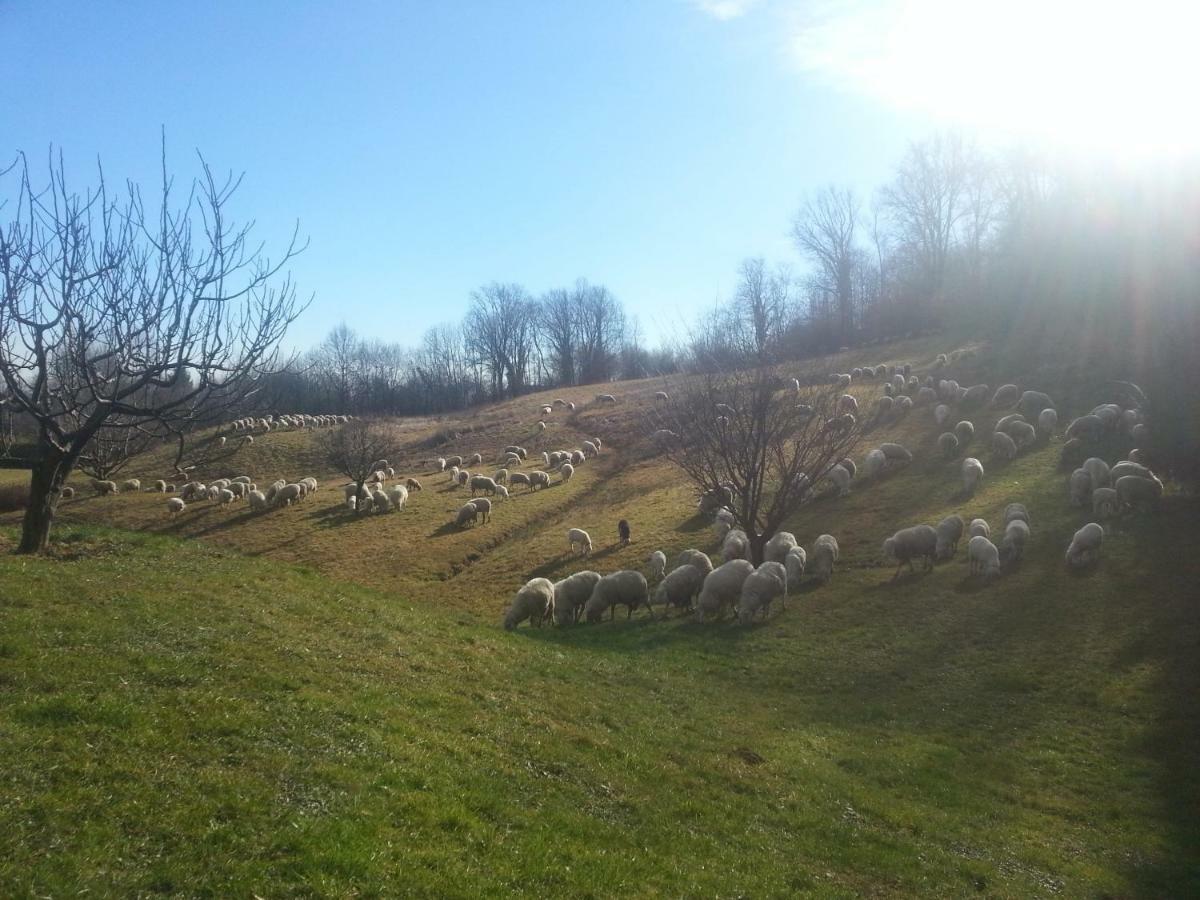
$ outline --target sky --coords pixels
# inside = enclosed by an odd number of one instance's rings
[[[1030,139],[1142,157],[1193,151],[1200,141],[1187,96],[1200,76],[1186,43],[1196,24],[1167,0],[1147,0],[1136,7],[1048,0],[990,4],[966,0],[615,0],[611,2],[135,2],[0,0],[0,157],[24,150],[40,166],[51,145],[62,150],[71,176],[82,188],[93,181],[98,158],[109,178],[156,183],[161,134],[165,132],[170,169],[181,179],[197,174],[197,150],[216,169],[246,174],[232,210],[271,251],[284,247],[296,221],[311,244],[290,269],[312,306],[288,336],[292,346],[310,346],[340,321],[379,339],[415,344],[427,327],[462,318],[472,290],[493,280],[521,283],[534,294],[584,278],[607,285],[637,318],[646,339],[671,338],[697,314],[732,295],[740,260],[753,256],[804,268],[788,237],[789,224],[805,195],[829,183],[852,186],[865,198],[886,179],[908,143],[950,126],[991,144]]]

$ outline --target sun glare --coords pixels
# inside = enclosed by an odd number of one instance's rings
[[[1148,0],[1139,3],[1083,2],[1076,0],[1013,0],[1004,3],[969,0],[882,0],[872,3],[829,3],[801,21],[794,45],[801,65],[840,84],[864,91],[892,104],[1001,136],[1033,140],[1063,149],[1127,157],[1195,154],[1200,148],[1200,118],[1193,113],[1200,66],[1194,40],[1200,26],[1200,7],[1177,0]]]

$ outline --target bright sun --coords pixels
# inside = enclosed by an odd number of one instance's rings
[[[795,46],[802,66],[900,106],[1001,136],[1030,139],[1072,150],[1132,157],[1193,154],[1200,151],[1200,117],[1195,114],[1200,77],[1200,54],[1195,43],[1200,32],[1200,5],[1181,0],[1146,0],[1124,3],[1069,0],[1010,0],[1001,3],[972,0],[879,0],[875,2],[834,2],[803,18]]]

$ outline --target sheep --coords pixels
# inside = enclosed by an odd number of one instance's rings
[[[788,584],[786,567],[781,562],[768,561],[763,563],[743,581],[736,611],[739,623],[749,624],[755,613],[761,610],[764,618],[768,617],[770,605],[775,597],[783,597],[786,603]]]
[[[1112,518],[1118,511],[1118,499],[1116,489],[1109,487],[1099,487],[1093,489],[1091,499],[1093,515],[1102,520]]]
[[[375,512],[381,513],[389,511],[391,507],[391,503],[387,493],[381,489],[376,489],[371,492],[370,499],[371,505]]]
[[[908,563],[910,571],[914,571],[913,560],[919,557],[924,559],[926,571],[932,569],[938,543],[938,533],[932,526],[922,524],[900,530],[883,542],[883,552],[885,556],[896,560],[898,564],[893,580],[898,576],[904,564]]]
[[[422,491],[423,489],[419,480],[410,477],[406,479],[405,486],[410,492]]]
[[[1102,487],[1108,486],[1110,482],[1110,469],[1105,461],[1097,457],[1090,457],[1082,464],[1082,468],[1087,471],[1090,476],[1093,490]]]
[[[157,480],[149,490],[161,493],[166,493],[167,483],[163,480]]]
[[[961,473],[963,484],[963,493],[968,496],[973,494],[978,488],[984,477],[984,470],[979,460],[973,457],[968,457],[962,462]]]
[[[685,549],[678,554],[674,563],[675,568],[685,564],[694,566],[705,576],[715,569],[708,555],[696,549]]]
[[[463,464],[463,458],[460,454],[455,456],[447,457],[444,461],[443,471],[447,467],[452,469],[461,467]]]
[[[907,463],[912,461],[913,457],[911,452],[901,445],[897,443],[884,443],[880,445],[879,449],[890,463],[895,462]]]
[[[561,406],[565,407],[567,404],[567,400],[560,398],[556,398],[551,402],[556,406]]]
[[[608,394],[596,394],[596,403],[605,403],[614,404],[617,402],[615,396]]]
[[[605,610],[612,610],[611,616],[615,619],[615,606],[626,605],[628,609],[628,618],[632,618],[632,614],[639,606],[645,606],[653,619],[653,612],[649,603],[649,592],[647,583],[642,573],[632,570],[621,570],[602,577],[596,584],[584,608],[584,616],[588,622],[599,622]]]
[[[842,458],[838,464],[848,472],[851,478],[855,477],[857,470],[856,464],[850,458]]]
[[[621,546],[627,546],[631,541],[631,529],[629,523],[625,518],[618,521],[618,535]]]
[[[472,476],[470,472],[465,469],[460,469],[457,474],[457,483],[459,487],[466,486]]]
[[[832,535],[822,534],[815,540],[813,548],[811,574],[820,582],[828,581],[832,576],[834,565],[839,556],[839,549],[837,541]]]
[[[1138,445],[1145,444],[1150,435],[1148,426],[1143,423],[1139,423],[1132,428],[1130,435]]]
[[[286,484],[275,493],[274,498],[274,505],[278,507],[280,506],[287,507],[300,499],[301,485],[292,483]]]
[[[946,517],[936,526],[937,540],[934,557],[938,560],[947,560],[952,558],[956,555],[958,543],[962,536],[965,528],[964,519],[956,513]]]
[[[921,387],[916,396],[915,401],[915,405],[921,406],[934,404],[937,397],[936,391],[929,387]]]
[[[235,493],[227,488],[224,488],[219,490],[218,498],[220,506],[227,506],[235,500]]]
[[[1082,507],[1089,501],[1092,493],[1092,483],[1090,474],[1083,467],[1074,471],[1069,479],[1068,486],[1071,506]]]
[[[702,622],[708,613],[716,613],[719,619],[723,614],[725,607],[732,607],[736,605],[740,597],[742,585],[754,570],[753,565],[744,559],[732,559],[707,574],[701,587],[696,604],[696,619]]]
[[[1163,493],[1163,483],[1153,476],[1143,477],[1136,475],[1123,475],[1115,480],[1115,489],[1118,502],[1121,507],[1132,507],[1143,503],[1152,507],[1156,506]]]
[[[1092,413],[1072,420],[1063,434],[1068,439],[1078,437],[1087,442],[1093,441],[1103,434],[1105,427],[1104,420]]]
[[[116,483],[110,480],[92,480],[91,485],[96,494],[101,496],[119,493],[119,489]]]
[[[529,484],[531,490],[541,487],[544,488],[550,486],[550,478],[549,474],[545,472],[536,471],[528,474]]]
[[[599,454],[600,451],[598,446],[593,442],[589,440],[584,440],[581,445],[581,449],[585,457],[595,456]]]
[[[697,507],[700,513],[706,515],[716,515],[720,509],[729,507],[733,505],[733,494],[731,488],[725,484],[721,486],[704,492],[699,499]]]
[[[853,395],[843,394],[837,401],[836,411],[840,413],[845,412],[858,414],[859,409],[857,400]]]
[[[473,505],[485,524],[489,521],[492,507],[491,501],[486,498],[478,498],[469,502]]]
[[[662,551],[655,551],[646,559],[650,569],[651,578],[662,579],[666,569],[667,561],[666,554]]]
[[[459,466],[452,466],[449,471],[449,480],[451,484],[457,484],[460,471]]]
[[[970,408],[982,405],[986,401],[989,388],[987,384],[977,384],[967,389],[960,394],[959,404],[964,407]]]
[[[552,414],[552,407],[549,405],[544,405],[540,407],[540,413],[544,416]],[[544,426],[544,422],[540,423]]]
[[[1055,404],[1047,394],[1035,391],[1024,391],[1017,403],[1017,411],[1031,418],[1036,417],[1043,410],[1047,408],[1055,408]]]
[[[792,532],[779,531],[766,542],[763,549],[764,560],[783,563],[789,551],[798,544]]]
[[[392,466],[385,467],[384,473],[387,479],[390,480],[395,478],[395,470]],[[314,483],[314,491],[315,489],[315,479],[312,479]],[[307,481],[311,479],[303,479]]]
[[[745,532],[739,529],[732,529],[726,536],[722,543],[721,551],[723,560],[727,562],[736,559],[745,559],[749,551],[749,541]]]
[[[482,475],[475,475],[470,478],[470,483],[471,495],[474,496],[477,491],[485,491],[494,495],[497,484],[493,479]]]
[[[514,472],[508,476],[509,485],[514,489],[519,484],[523,484],[530,488],[531,485],[529,477],[526,473]]]
[[[999,551],[993,543],[986,537],[982,535],[976,535],[969,540],[967,550],[971,575],[981,575],[986,578],[998,575],[1000,571]]]
[[[478,465],[482,464],[482,456],[480,453],[476,453],[469,459],[468,465]]]
[[[968,537],[973,537],[979,535],[990,538],[990,527],[985,519],[977,518],[971,521],[967,530]]]
[[[887,459],[881,450],[876,448],[868,452],[865,457],[863,467],[865,477],[872,478],[882,474],[886,467],[887,463]]]
[[[1038,415],[1037,420],[1037,432],[1045,439],[1049,439],[1054,433],[1057,427],[1058,421],[1058,416],[1057,411],[1051,408],[1043,409]]]
[[[1074,568],[1082,568],[1098,560],[1104,536],[1104,529],[1100,524],[1093,522],[1085,525],[1075,532],[1066,553],[1065,560],[1068,565]]]
[[[497,485],[494,492],[494,496],[498,499],[508,499],[510,495],[507,487],[503,485]]]
[[[993,433],[992,444],[992,451],[994,456],[1007,461],[1011,461],[1015,459],[1018,451],[1015,441],[1005,432],[1000,431]]]
[[[1112,466],[1109,472],[1110,481],[1115,484],[1121,477],[1129,476],[1133,476],[1145,479],[1149,479],[1154,477],[1151,471],[1146,467],[1135,462],[1126,460],[1119,462]]]
[[[1018,386],[1014,384],[1005,384],[997,389],[992,398],[990,405],[994,408],[1006,408],[1011,407],[1018,401],[1020,393]]]
[[[876,414],[879,419],[883,419],[893,412],[895,403],[894,398],[886,395],[879,398],[876,403]]]
[[[584,569],[554,583],[554,621],[560,626],[577,623],[584,606],[590,597],[601,577],[599,573]]]
[[[571,478],[575,468],[569,463],[565,463],[560,466],[559,471],[561,483],[567,483]]]
[[[797,545],[789,548],[784,560],[785,569],[790,584],[799,584],[804,574],[807,563],[807,554],[803,547]]]
[[[1006,527],[1010,522],[1018,520],[1031,524],[1027,508],[1024,504],[1015,502],[1007,505],[1005,509],[1004,518]]]
[[[826,478],[836,486],[838,496],[842,496],[849,493],[851,478],[850,473],[840,465],[833,465],[826,474]]]
[[[1141,465],[1145,465],[1144,453],[1141,449],[1135,448],[1129,452],[1127,459],[1129,461]]]
[[[474,524],[478,518],[478,511],[472,502],[468,502],[458,509],[455,519],[455,525],[460,528],[464,528],[469,524]]]
[[[653,603],[657,605],[687,609],[692,608],[694,599],[699,592],[705,579],[705,574],[689,563],[675,568],[661,580],[654,594]]]
[[[902,416],[911,410],[914,404],[912,398],[907,396],[900,396],[895,402],[895,407],[898,414]]]
[[[567,535],[569,551],[574,553],[577,545],[579,545],[579,553],[585,558],[589,556],[593,547],[591,539],[587,532],[581,529],[572,527],[568,530]]]
[[[73,499],[75,495],[75,488],[68,486],[64,486],[61,490],[60,494],[62,499]]]
[[[569,462],[576,466],[580,465],[585,461],[586,457],[582,450],[575,450],[570,455]]]
[[[130,478],[121,483],[121,490],[137,492],[141,490],[141,483],[139,479],[135,478]]]
[[[251,490],[248,495],[249,507],[254,511],[261,511],[268,508],[268,504],[266,496],[262,491],[255,490]],[[356,498],[350,496],[350,500],[355,500]]]
[[[1030,527],[1026,520],[1018,519],[1013,519],[1006,524],[1004,535],[999,550],[1000,555],[1004,562],[1011,563],[1020,561],[1023,556],[1024,549],[1030,535]]]
[[[1064,464],[1077,465],[1083,462],[1087,454],[1087,450],[1083,442],[1080,438],[1073,438],[1065,441],[1060,450],[1060,462]]]
[[[167,510],[170,515],[175,516],[185,511],[186,505],[184,501],[177,497],[172,497],[167,499]]]
[[[951,459],[957,455],[959,447],[959,442],[957,436],[952,432],[944,432],[939,437],[937,441],[938,447],[943,457],[947,459]]]
[[[387,491],[387,495],[391,503],[392,508],[398,511],[402,511],[409,497],[409,492],[406,486],[397,484],[390,487]]]
[[[1033,446],[1037,441],[1037,431],[1033,426],[1023,421],[1013,423],[1008,429],[1007,434],[1012,438],[1019,450],[1023,450]]]
[[[572,401],[573,402],[568,402],[567,406],[568,410],[573,411],[576,409],[576,404]]]
[[[544,432],[546,429],[546,423],[543,421],[537,421],[536,425],[539,432]]]
[[[436,460],[437,472],[444,472],[446,468],[447,464],[447,460],[444,458],[439,458]]]
[[[503,627],[509,632],[527,619],[535,626],[540,627],[545,619],[555,614],[555,593],[554,584],[545,578],[534,578],[521,587],[514,597],[503,619]]]

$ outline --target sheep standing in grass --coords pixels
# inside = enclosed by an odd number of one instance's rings
[[[970,566],[970,575],[981,575],[986,578],[999,574],[1000,570],[999,552],[995,545],[986,537],[982,535],[975,535],[968,543],[968,558]]]
[[[466,486],[472,476],[469,470],[463,469],[458,471],[457,476],[457,483],[459,487]]]
[[[227,488],[220,489],[220,490],[217,498],[221,507],[226,507],[233,503],[236,498],[234,492]]]
[[[705,577],[696,603],[697,621],[703,621],[707,614],[714,613],[721,618],[726,607],[733,608],[739,600],[742,586],[746,579],[754,570],[753,564],[743,559],[733,559],[716,568]]]
[[[839,464],[831,467],[826,474],[826,478],[835,486],[837,495],[842,497],[850,492],[851,474]]]
[[[906,463],[911,462],[913,458],[912,454],[908,449],[897,443],[890,442],[881,444],[879,448],[887,460],[889,465],[893,463]]]
[[[1163,494],[1163,485],[1161,481],[1152,475],[1145,477],[1137,475],[1123,475],[1115,480],[1115,491],[1119,508],[1128,508],[1143,505],[1153,508],[1157,506]]]
[[[469,502],[473,505],[485,525],[490,519],[490,515],[492,508],[492,502],[486,498],[478,498]]]
[[[605,610],[612,610],[612,617],[615,618],[615,606],[625,605],[629,608],[627,618],[631,618],[634,611],[641,606],[645,606],[653,619],[653,612],[649,603],[649,592],[647,583],[642,573],[632,570],[621,570],[602,577],[597,583],[584,608],[584,616],[588,622],[599,622]]]
[[[121,486],[121,490],[136,492],[141,490],[141,484],[140,479],[132,478],[124,481]]]
[[[727,562],[736,559],[745,559],[749,551],[749,541],[745,532],[739,529],[732,529],[726,536],[722,544],[721,552],[723,560]]]
[[[887,464],[887,459],[882,450],[877,448],[871,450],[866,454],[863,465],[864,476],[867,478],[873,478],[882,474],[886,468]]]
[[[942,426],[948,419],[951,412],[950,407],[945,404],[939,404],[934,409],[934,417],[937,425]]]
[[[672,608],[691,609],[695,598],[702,586],[705,576],[694,565],[683,565],[674,569],[663,578],[656,589],[653,599],[653,604]]]
[[[967,420],[963,420],[954,425],[954,432],[959,442],[961,448],[965,448],[973,439],[975,431],[973,423]]]
[[[899,563],[892,579],[897,577],[905,564],[909,565],[910,571],[914,571],[913,559],[923,558],[927,572],[932,569],[938,542],[937,532],[932,526],[922,524],[900,530],[883,542],[883,552],[886,557],[893,559]]]
[[[975,518],[970,523],[967,531],[968,537],[982,536],[990,538],[990,527],[986,520],[982,518]]]
[[[784,559],[784,564],[789,584],[798,586],[804,574],[807,562],[807,554],[803,547],[796,545],[789,549]]]
[[[1030,535],[1030,528],[1028,522],[1020,518],[1009,521],[1006,525],[1004,534],[999,551],[1002,559],[1007,563],[1012,563],[1020,561]]]
[[[559,581],[554,583],[554,621],[561,626],[578,622],[584,607],[594,590],[595,586],[601,578],[601,574],[588,570],[584,570],[573,574]]]
[[[116,483],[110,480],[92,480],[91,485],[97,495],[102,496],[119,493],[119,489]]]
[[[1007,408],[1013,406],[1018,401],[1020,394],[1018,386],[1014,384],[1005,384],[998,388],[992,398],[991,405],[994,408]]]
[[[838,559],[840,552],[838,543],[832,535],[822,534],[814,542],[809,569],[810,574],[818,581],[823,583],[829,580],[833,574],[834,566]]]
[[[530,481],[527,474],[519,472],[513,472],[508,475],[508,480],[509,484],[513,489],[520,484],[530,487]]]
[[[261,491],[255,490],[251,490],[248,495],[249,506],[252,511],[261,511],[267,509],[269,505],[265,494]],[[355,501],[356,498],[350,496],[349,501]]]
[[[186,505],[183,500],[177,497],[172,497],[167,500],[167,509],[169,514],[173,517],[178,515],[185,511]]]
[[[542,488],[549,487],[550,483],[550,477],[548,473],[539,471],[528,473],[528,482],[531,490],[541,487]]]
[[[793,547],[797,546],[796,538],[791,532],[779,531],[766,542],[763,553],[765,560],[783,563],[787,555]]]
[[[575,553],[577,544],[579,548],[579,554],[586,558],[592,551],[592,542],[587,532],[578,528],[570,528],[567,533],[568,544],[570,552]]]
[[[686,565],[693,565],[705,576],[715,569],[708,555],[696,549],[685,549],[678,554],[674,563],[675,567]]]
[[[983,480],[984,470],[978,459],[970,457],[963,461],[961,472],[963,484],[963,491],[965,495],[973,495]]]
[[[938,560],[945,560],[953,558],[956,553],[958,543],[964,532],[965,526],[963,518],[957,514],[953,514],[944,518],[936,527],[937,538],[934,557]]]
[[[937,440],[937,445],[942,456],[946,459],[952,459],[957,455],[959,447],[959,442],[957,436],[952,432],[943,432]]]
[[[381,489],[377,489],[371,492],[371,500],[374,511],[378,513],[388,512],[391,507],[390,500],[387,493]]]
[[[475,475],[470,478],[470,485],[471,495],[474,496],[478,491],[482,491],[494,494],[497,485],[495,481],[487,476],[479,475]]]
[[[388,489],[387,494],[393,508],[397,511],[402,511],[409,497],[409,492],[406,486],[397,484]]]
[[[1018,401],[1017,406],[1018,411],[1029,417],[1036,417],[1042,410],[1056,406],[1047,394],[1035,391],[1024,391]]]
[[[1038,415],[1037,420],[1037,430],[1041,437],[1048,440],[1054,433],[1057,427],[1058,421],[1058,416],[1056,411],[1051,408],[1043,409]]]
[[[757,612],[761,611],[764,619],[769,615],[770,604],[777,597],[781,597],[786,602],[788,580],[785,566],[779,562],[767,561],[762,564],[743,581],[736,612],[740,624],[749,624]]]
[[[73,499],[75,495],[75,488],[68,486],[66,486],[61,489],[61,499]]]
[[[573,475],[574,468],[570,463],[564,463],[559,469],[561,483],[568,483]]]
[[[584,441],[581,445],[581,450],[585,457],[590,457],[598,455],[600,451],[598,446],[593,441]]]
[[[512,630],[525,620],[530,620],[531,624],[540,627],[545,619],[554,615],[555,609],[555,595],[554,584],[545,578],[534,578],[517,591],[503,620],[505,630]]]
[[[299,501],[301,492],[301,488],[299,484],[292,483],[286,484],[275,493],[274,498],[274,505],[277,507],[287,507]]]
[[[1110,482],[1110,471],[1109,467],[1105,461],[1097,457],[1090,457],[1083,463],[1082,468],[1087,471],[1090,478],[1093,490],[1103,487],[1107,487]]]
[[[165,493],[167,489],[167,483],[163,480],[156,480],[152,488],[153,491],[161,493]]]
[[[992,445],[993,456],[1010,462],[1016,458],[1018,450],[1016,443],[1006,432],[998,431],[993,434]]]
[[[1099,556],[1104,536],[1104,530],[1100,524],[1093,522],[1085,525],[1075,533],[1066,553],[1066,563],[1073,568],[1083,568],[1097,561]]]
[[[723,507],[717,511],[714,520],[714,531],[717,539],[723,541],[726,536],[733,527],[735,523],[735,518],[733,512],[727,508]]]
[[[647,561],[650,568],[650,574],[652,578],[661,579],[666,571],[667,559],[664,551],[655,551],[648,557]]]
[[[1112,518],[1118,513],[1118,497],[1115,488],[1101,487],[1092,490],[1091,499],[1093,515],[1098,519],[1103,520]]]
[[[464,528],[475,523],[478,518],[478,511],[472,502],[468,502],[458,509],[455,519],[455,525],[460,528]]]
[[[1068,483],[1070,502],[1072,506],[1083,507],[1090,499],[1092,491],[1091,475],[1084,468],[1078,468],[1072,472]]]

